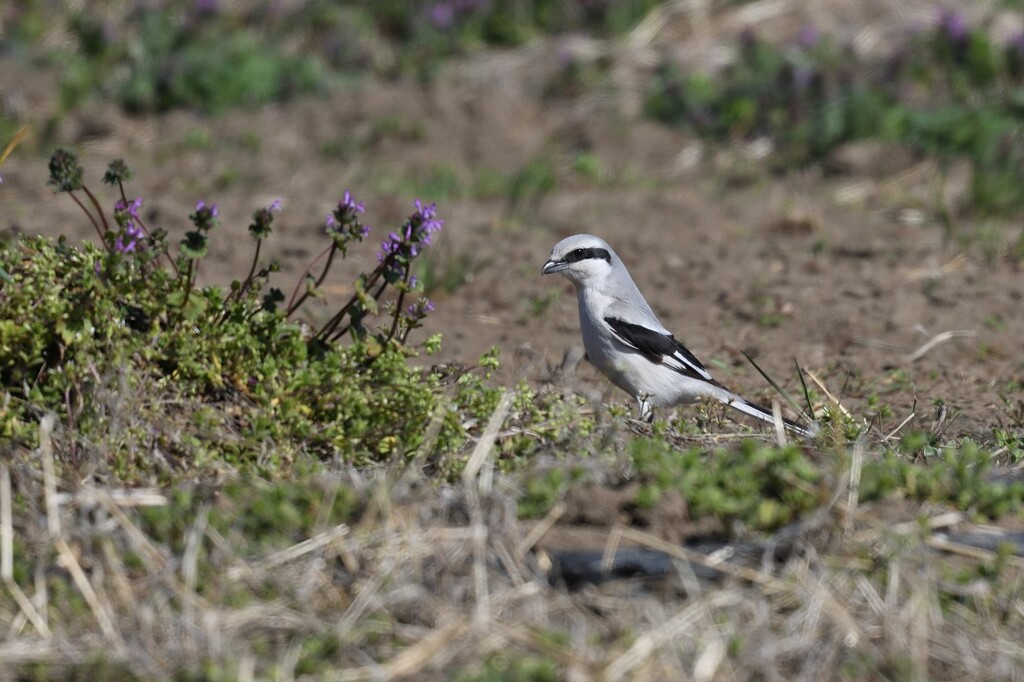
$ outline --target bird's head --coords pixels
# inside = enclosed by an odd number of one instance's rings
[[[561,273],[576,285],[581,285],[590,282],[603,280],[611,273],[613,261],[616,257],[613,251],[605,241],[593,235],[581,234],[566,238],[555,245],[548,260],[543,266],[541,271],[543,275]]]

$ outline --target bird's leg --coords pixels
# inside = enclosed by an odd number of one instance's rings
[[[638,420],[649,423],[653,422],[653,408],[646,394],[637,395],[636,397],[638,404],[638,412],[639,410]]]

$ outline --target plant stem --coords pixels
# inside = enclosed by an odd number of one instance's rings
[[[97,232],[105,249],[109,252],[111,251],[105,237],[105,233],[100,226],[93,215],[78,198],[74,193],[74,191],[69,191],[68,193],[75,203],[80,207],[90,220]]]
[[[86,185],[83,185],[82,188],[93,204],[102,222],[103,222],[104,232],[110,231],[109,224],[99,203],[94,194],[90,191]]]
[[[185,284],[185,296],[181,307],[183,310],[189,301],[192,288],[192,279],[195,261],[195,259],[189,259],[188,265],[188,269],[186,273]]]
[[[376,292],[371,296],[375,301],[379,300],[384,291],[388,285],[387,279],[381,283]],[[349,329],[351,325],[349,324],[344,326],[334,334],[330,341],[335,341],[341,338]],[[371,275],[371,279],[367,283],[371,284],[375,277]],[[380,274],[375,272],[372,275]]]
[[[401,316],[402,307],[407,290],[407,286],[411,276],[411,266],[407,266],[403,282],[406,286],[400,291],[396,305],[393,322],[385,343],[396,337],[395,336]]]
[[[337,244],[332,242],[332,244],[319,254],[309,265],[299,279],[291,297],[286,312],[286,317],[289,317],[308,297],[310,293],[309,287],[298,300],[295,300],[301,284],[310,273],[314,264],[327,253],[328,259],[320,276],[316,279],[312,288],[317,288],[323,282],[332,263],[337,248]]]
[[[166,257],[169,263],[174,271],[176,276],[180,276],[180,273],[174,260],[166,247],[163,250],[162,255]],[[136,221],[143,231],[147,239],[152,240],[151,232],[141,218],[137,216],[135,216]],[[123,184],[119,179],[118,182],[118,186],[122,201],[126,206],[128,204]]]

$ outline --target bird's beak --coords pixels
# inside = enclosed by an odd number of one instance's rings
[[[551,259],[547,261],[543,266],[541,271],[542,275],[545,275],[559,272],[567,268],[569,264],[564,261]]]

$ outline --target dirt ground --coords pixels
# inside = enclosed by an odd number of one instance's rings
[[[723,151],[707,147],[692,136],[641,120],[634,91],[609,86],[575,99],[546,98],[543,91],[567,50],[585,53],[590,44],[565,39],[451,65],[434,84],[372,83],[336,94],[209,119],[189,112],[134,119],[109,106],[94,105],[60,122],[57,139],[80,150],[90,183],[112,207],[114,196],[98,183],[108,159],[123,156],[137,172],[128,193],[142,197],[148,223],[169,230],[174,240],[187,228],[187,214],[199,198],[220,205],[222,225],[201,278],[221,284],[244,274],[253,251],[246,229],[252,211],[280,197],[285,207],[268,247],[284,266],[276,284],[287,291],[324,244],[323,219],[346,188],[367,205],[366,222],[375,228],[369,244],[354,252],[329,291],[339,301],[352,274],[374,263],[377,242],[411,210],[413,199],[435,200],[446,223],[433,254],[439,270],[462,268],[470,281],[452,291],[431,294],[437,306],[423,333],[444,333],[442,359],[471,364],[492,345],[500,346],[508,379],[541,379],[569,348],[580,345],[575,297],[567,280],[541,277],[539,270],[555,241],[577,232],[597,233],[616,248],[663,322],[728,386],[758,399],[770,394],[764,381],[740,354],[746,350],[786,388],[798,389],[793,360],[812,371],[854,415],[874,416],[873,394],[892,409],[877,418],[884,434],[914,414],[904,429],[942,429],[947,437],[964,431],[989,438],[991,428],[1012,423],[999,393],[1011,380],[1024,381],[1021,266],[1003,255],[1020,228],[957,219],[950,239],[934,216],[937,195],[952,206],[968,180],[957,168],[940,187],[934,163],[867,142],[837,152],[827,167],[772,176],[759,159],[758,146]],[[0,188],[0,228],[86,240],[93,230],[71,201],[46,187],[46,150],[29,144],[7,159]],[[512,208],[505,193],[470,192],[484,177],[511,177],[537,158],[551,161],[556,171],[555,189]],[[0,59],[0,91],[20,97],[28,111],[48,112],[54,108],[55,74],[28,72]],[[601,400],[629,401],[584,364],[571,384]],[[421,194],[417,184],[440,170],[457,178],[460,189],[445,198]],[[596,178],[573,172],[573,160],[581,150],[600,160]],[[331,156],[321,152],[333,140],[354,150]],[[936,425],[938,401],[951,408]]]

